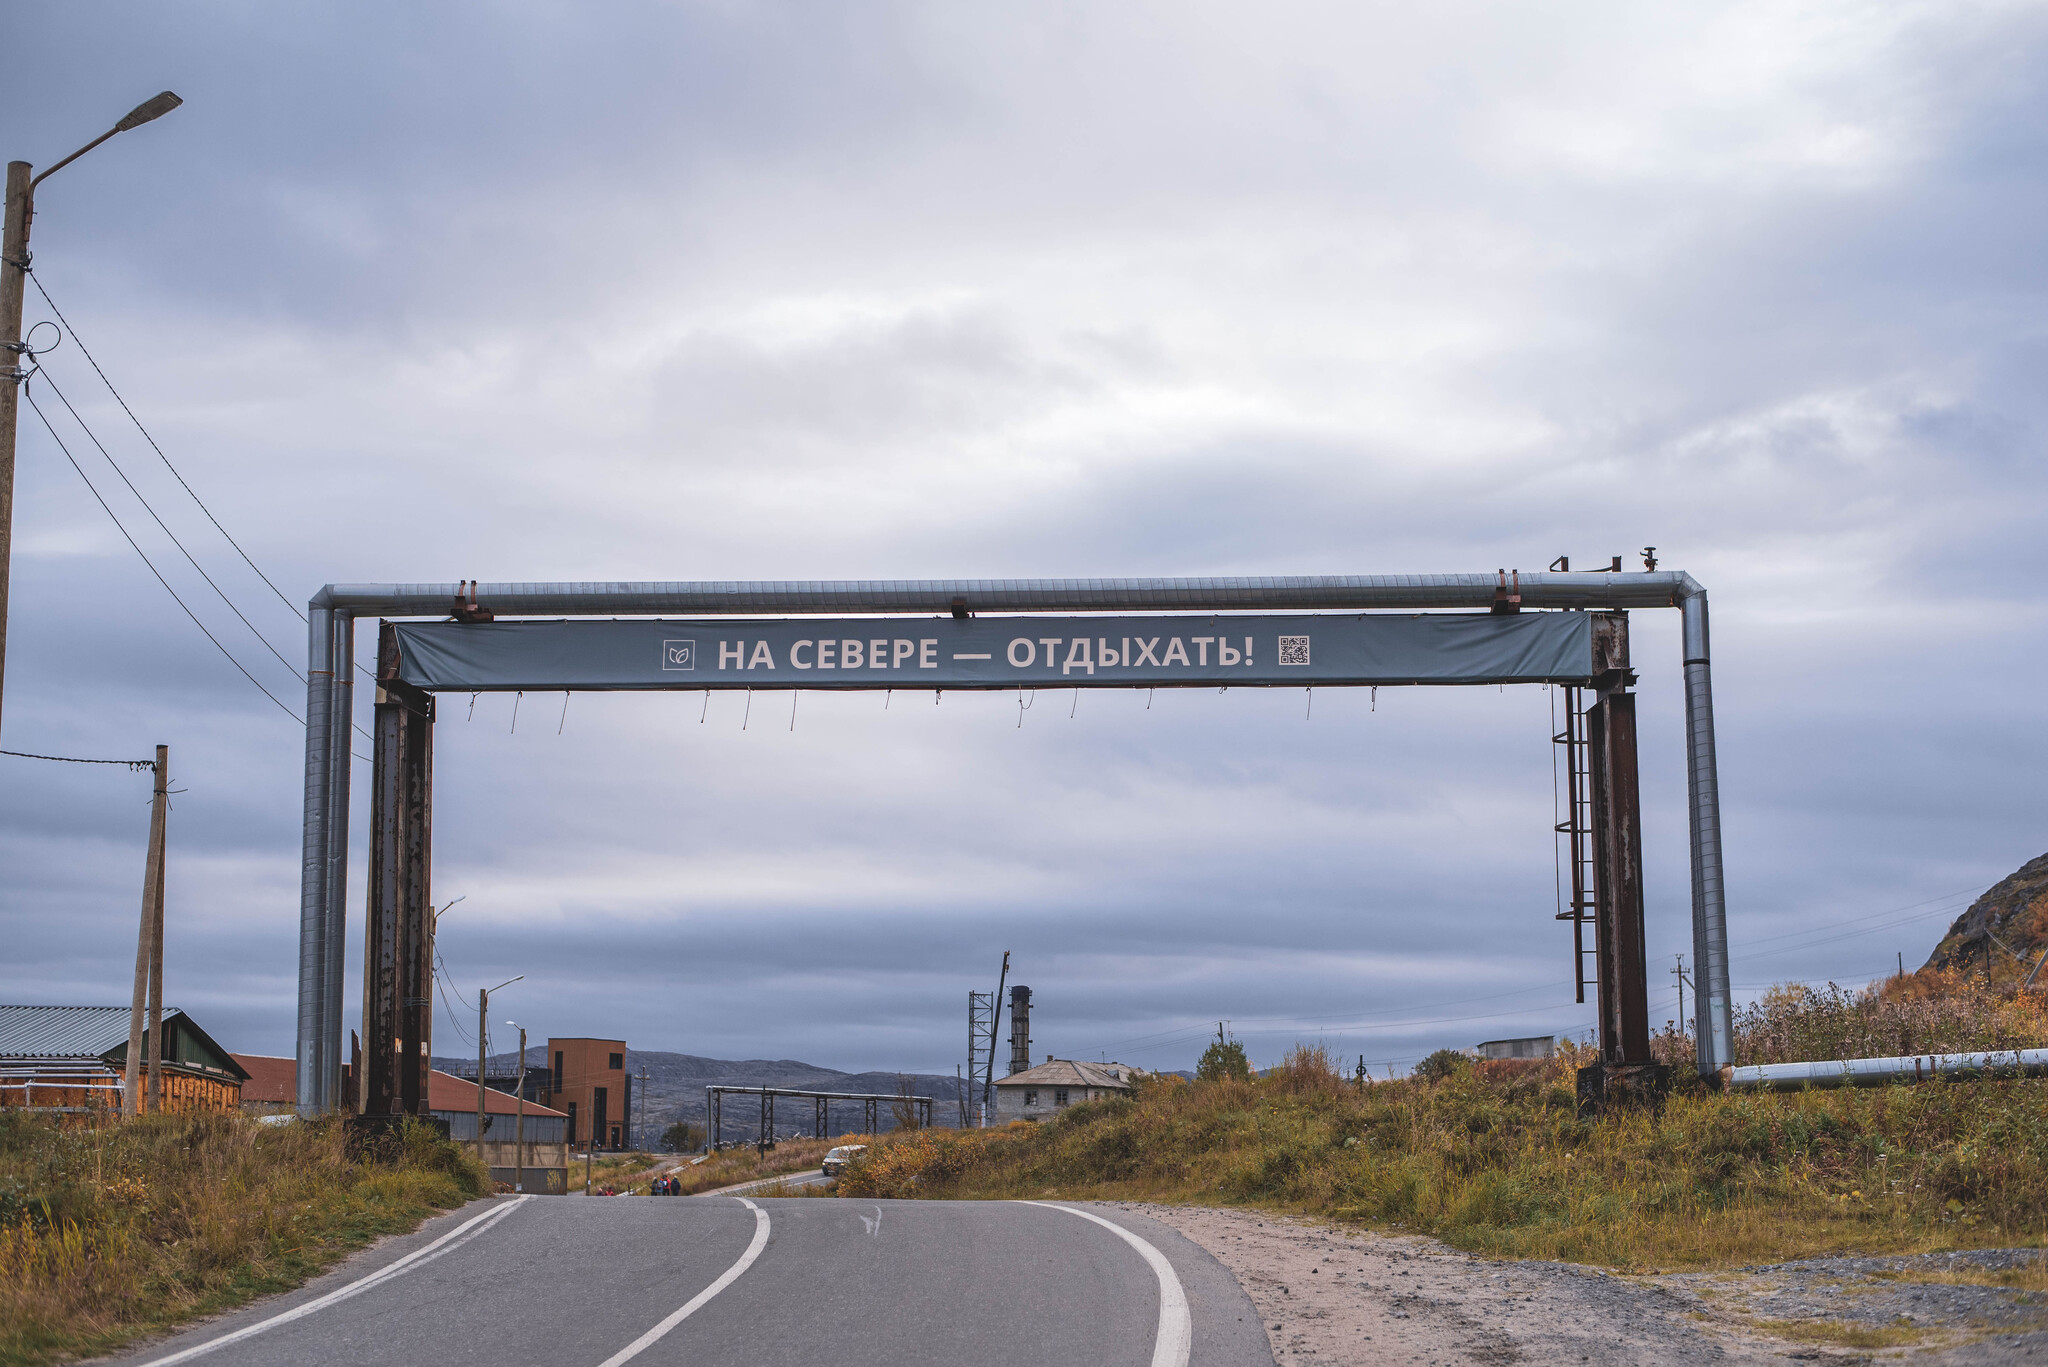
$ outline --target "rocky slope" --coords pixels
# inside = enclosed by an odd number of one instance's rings
[[[2034,859],[1984,893],[1952,924],[1923,967],[1933,969],[1982,966],[1988,953],[2000,955],[1992,937],[2030,963],[2048,949],[2048,853]]]

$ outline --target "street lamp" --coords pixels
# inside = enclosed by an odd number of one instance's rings
[[[479,990],[478,1054],[476,1133],[479,1160],[484,1156],[484,1135],[486,1127],[486,1086],[488,1006],[490,994],[523,979],[523,974],[493,987]]]
[[[130,111],[105,133],[33,177],[31,162],[15,161],[8,164],[4,217],[4,264],[0,264],[0,350],[9,353],[0,364],[0,454],[0,692],[4,692],[4,676],[19,387],[28,375],[21,363],[24,353],[21,328],[29,257],[28,247],[35,189],[40,182],[114,136],[160,117],[183,103],[179,96],[166,90]]]

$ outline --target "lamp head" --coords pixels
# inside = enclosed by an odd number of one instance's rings
[[[115,125],[115,132],[125,132],[161,117],[182,104],[182,99],[173,92],[164,91],[134,108]]]

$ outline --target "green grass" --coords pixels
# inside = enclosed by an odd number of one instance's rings
[[[410,1230],[426,1217],[489,1191],[488,1177],[468,1152],[421,1126],[410,1127],[374,1153],[353,1154],[338,1120],[267,1127],[235,1115],[169,1115],[69,1124],[16,1112],[0,1112],[0,1366],[27,1367],[110,1350],[134,1338],[272,1292],[289,1289],[378,1237]]]
[[[1660,1111],[1577,1118],[1570,1056],[1546,1063],[1477,1065],[1434,1084],[1409,1079],[1354,1089],[1317,1049],[1299,1049],[1282,1068],[1253,1082],[1150,1080],[1128,1098],[1073,1107],[1051,1123],[992,1131],[933,1131],[881,1139],[838,1185],[847,1196],[1086,1197],[1252,1205],[1440,1237],[1459,1248],[1493,1255],[1569,1259],[1639,1270],[1723,1266],[1835,1252],[1912,1252],[1970,1246],[2040,1244],[2048,1233],[2048,1082],[1981,1079],[1832,1092],[1718,1094],[1690,1084]]]

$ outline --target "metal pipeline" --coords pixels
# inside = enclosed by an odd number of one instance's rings
[[[1456,575],[1213,577],[1204,578],[819,581],[737,581],[357,584],[330,584],[312,599],[314,605],[354,615],[442,616],[468,588],[478,606],[500,615],[569,614],[699,614],[950,613],[956,601],[968,611],[1056,612],[1408,609],[1490,607],[1508,581],[1499,573]],[[1517,573],[1513,582],[1524,608],[1673,608],[1702,590],[1688,574],[1670,571],[1650,573]]]
[[[1698,589],[1681,600],[1688,770],[1688,797],[1696,982],[1696,1039],[1702,1076],[1732,1061],[1731,997],[1711,683],[1708,605],[1706,591]]]
[[[310,613],[302,861],[301,933],[299,957],[296,1056],[296,1104],[300,1114],[309,1116],[330,1109],[332,1100],[322,1086],[329,1054],[338,1043],[339,1022],[329,1010],[326,956],[335,937],[327,918],[331,747],[329,730],[333,641],[331,609],[316,603]]]
[[[1809,1087],[1821,1088],[1882,1085],[1897,1081],[1923,1081],[1946,1076],[1980,1074],[2048,1075],[2048,1049],[2020,1050],[1873,1058],[1719,1068],[1724,1086],[1736,1089],[1798,1090]]]

